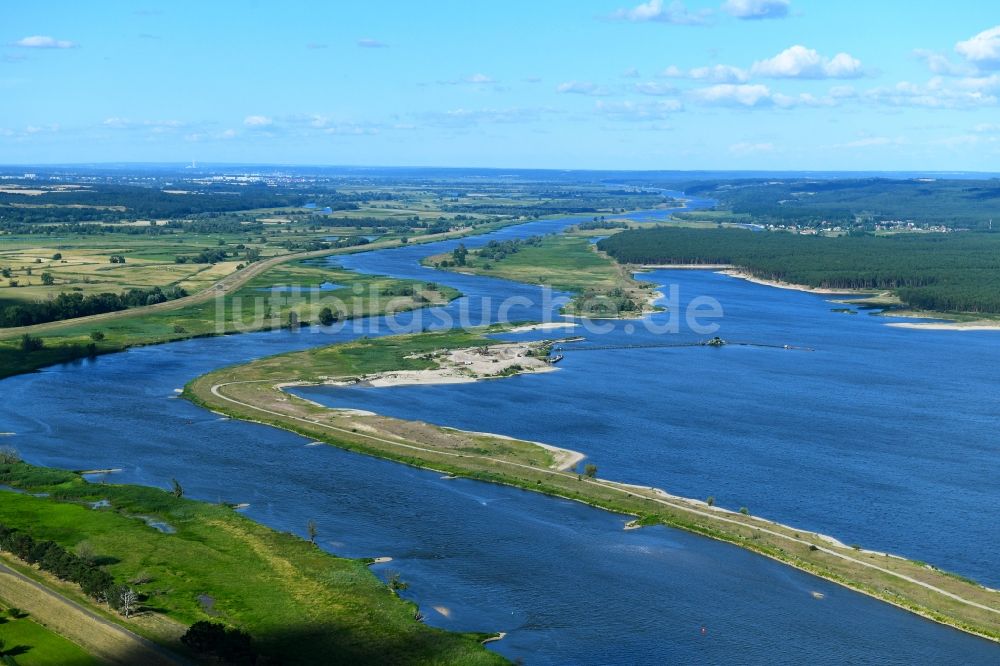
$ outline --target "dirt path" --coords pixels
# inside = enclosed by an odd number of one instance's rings
[[[189,663],[158,645],[96,614],[74,601],[5,565],[0,562],[0,596],[12,605],[29,613],[31,617],[56,633],[79,645],[93,656],[111,664],[161,666],[175,666]]]

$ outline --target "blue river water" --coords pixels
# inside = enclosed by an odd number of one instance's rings
[[[313,328],[193,340],[133,350],[4,380],[0,429],[30,462],[66,468],[122,468],[110,480],[166,487],[175,476],[193,498],[251,503],[246,515],[275,528],[303,534],[308,520],[317,522],[322,547],[345,556],[391,556],[376,573],[399,572],[429,623],[449,629],[508,632],[490,648],[530,664],[745,663],[997,663],[999,646],[936,624],[734,547],[666,528],[624,531],[625,517],[519,490],[466,481],[322,446],[281,430],[221,418],[176,397],[176,390],[192,378],[226,364],[395,330],[379,319],[350,321],[344,329]],[[568,351],[559,372],[473,385],[344,391],[308,390],[311,398],[370,407],[384,413],[542,440],[585,451],[598,465],[602,476],[653,485],[691,496],[715,495],[726,506],[746,505],[761,515],[924,559],[992,582],[997,578],[998,534],[988,509],[997,498],[996,404],[988,373],[997,353],[988,334],[927,333],[888,328],[876,317],[836,314],[820,296],[765,288],[704,272],[663,271],[647,276],[660,284],[679,284],[682,304],[697,295],[715,296],[725,309],[719,334],[732,340],[809,346],[813,352],[751,347]],[[467,317],[473,324],[495,319],[511,297],[510,319],[539,319],[554,310],[537,287],[422,269],[416,260],[458,242],[342,256],[334,263],[354,269],[453,284],[467,295],[449,306],[403,315],[399,327],[417,329]],[[569,219],[534,222],[462,242],[468,245],[553,231],[573,222]],[[636,322],[616,322],[600,341],[664,340]],[[670,341],[705,337],[683,328]]]

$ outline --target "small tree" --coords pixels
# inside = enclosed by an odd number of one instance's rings
[[[62,254],[58,252],[57,252],[52,255],[52,259],[55,260],[61,260],[62,258]]]
[[[293,310],[288,313],[288,328],[294,330],[299,327],[299,314]]]
[[[131,587],[127,586],[123,586],[120,591],[119,598],[119,612],[127,618],[136,611],[138,600],[138,593]]]
[[[171,481],[172,486],[171,490],[171,494],[176,498],[182,498],[184,494],[184,491],[181,485],[176,478],[172,478]]]
[[[93,563],[97,558],[97,553],[92,545],[89,541],[85,540],[76,545],[75,552],[78,557],[89,563]]]
[[[54,282],[54,278],[52,274],[48,272],[43,272],[41,275],[41,280],[43,285],[47,286],[51,286]]]
[[[594,464],[590,463],[585,466],[584,471],[584,475],[589,478],[595,478],[597,471],[598,467]]]
[[[714,496],[709,496],[706,501],[707,506],[714,506],[715,502],[715,500]]]
[[[745,506],[744,506],[739,509],[739,511],[741,514],[749,516],[750,514],[749,509]]]
[[[307,530],[309,541],[314,544],[318,535],[318,529],[316,524],[314,520],[309,520],[307,524]]]
[[[102,331],[96,330],[91,332],[89,336],[93,342],[97,342],[104,341],[105,335]]]
[[[394,593],[408,588],[408,583],[402,581],[399,572],[391,572],[387,585]]]
[[[11,446],[0,447],[0,464],[9,465],[21,462],[21,457],[17,449]]]
[[[325,326],[329,326],[333,324],[337,319],[333,312],[331,308],[327,307],[323,307],[319,313],[319,321],[321,325]]]

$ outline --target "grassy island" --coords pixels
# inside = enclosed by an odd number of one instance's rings
[[[573,300],[562,309],[565,314],[593,317],[622,317],[637,316],[650,310],[649,304],[655,295],[652,285],[635,280],[630,273],[595,247],[587,234],[578,232],[509,241],[494,241],[480,249],[467,250],[461,245],[454,252],[430,256],[423,260],[424,265],[466,273],[492,276],[521,282],[544,285],[573,294]]]
[[[446,373],[457,352],[503,355],[506,345],[484,336],[502,329],[492,328],[477,332],[450,331],[356,341],[334,346],[285,354],[215,371],[190,382],[184,395],[202,406],[233,417],[272,425],[339,447],[463,477],[505,484],[571,499],[636,517],[636,525],[661,523],[738,545],[934,620],[995,640],[1000,640],[1000,594],[968,580],[912,560],[842,544],[829,537],[714,506],[702,501],[674,496],[658,489],[598,478],[594,466],[580,473],[575,469],[582,457],[574,452],[501,437],[461,431],[355,411],[328,408],[288,394],[282,388],[296,384],[372,382],[403,373]],[[543,355],[547,344],[538,342],[536,348],[520,350],[521,357]],[[498,371],[479,379],[507,376],[511,372]],[[523,368],[535,372],[540,366]]]

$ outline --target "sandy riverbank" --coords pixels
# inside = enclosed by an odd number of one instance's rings
[[[779,288],[822,294],[867,294],[872,292],[859,290],[816,288],[804,285],[774,280],[768,280],[756,277],[730,264],[643,264],[636,267],[636,272],[641,272],[655,270],[711,270],[715,272],[757,284]]]
[[[899,328],[926,330],[971,331],[996,331],[1000,330],[1000,322],[974,321],[968,322],[895,322],[884,324],[887,326]]]
[[[573,328],[580,325],[577,323],[568,321],[566,322],[553,322],[533,324],[515,327],[506,332],[511,333],[521,333],[542,330],[546,330],[568,328]]]
[[[642,264],[636,267],[636,272],[642,272],[654,270],[711,270],[734,269],[735,266],[728,264]]]
[[[400,370],[361,376],[351,384],[375,387],[465,383],[512,374],[551,372],[557,369],[543,357],[533,355],[550,343],[546,341],[533,341],[529,342],[503,343],[481,347],[443,350],[431,353],[430,357],[439,367],[422,370]],[[344,385],[343,381],[332,381],[336,385]]]
[[[791,283],[775,280],[769,280],[758,278],[738,269],[727,268],[729,269],[717,271],[721,274],[736,278],[743,279],[749,282],[766,286],[812,293],[819,294],[866,294],[871,293],[871,290],[865,291],[861,290],[841,289],[816,288],[805,285]]]

